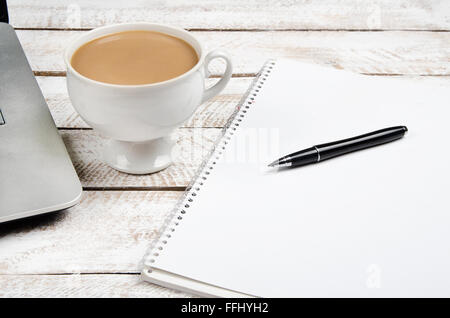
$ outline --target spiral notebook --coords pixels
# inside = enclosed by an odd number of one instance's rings
[[[150,249],[144,260],[143,278],[149,282],[205,296],[240,297],[371,297],[450,296],[450,254],[447,249],[450,238],[450,204],[447,196],[450,186],[450,152],[447,146],[450,135],[448,124],[450,117],[450,87],[426,81],[364,76],[334,69],[287,60],[275,60],[267,63],[240,104],[217,144],[168,220],[160,238]],[[340,139],[396,125],[407,125],[410,133],[401,140],[312,165],[294,169],[276,170],[267,168],[267,164],[281,156],[313,145]]]

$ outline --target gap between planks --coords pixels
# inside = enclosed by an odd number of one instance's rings
[[[335,29],[331,28],[315,29],[294,28],[274,29],[241,28],[184,28],[184,30],[191,32],[275,32],[273,31],[280,32],[292,31],[305,32],[388,32],[390,31],[407,32],[415,31],[420,32],[450,32],[450,30],[444,29],[433,29],[429,30],[425,29],[416,29],[412,28],[410,29],[406,28],[402,29],[345,29]],[[38,28],[28,27],[15,27],[15,30],[36,31],[89,31],[94,29],[92,28],[56,28],[46,27]]]
[[[46,77],[65,77],[67,72],[63,71],[33,71],[33,72],[35,76]],[[382,73],[384,74],[376,73],[364,73],[363,71],[362,75],[375,76],[412,76],[407,74],[393,73]],[[232,78],[252,78],[257,76],[257,73],[234,73],[236,74],[232,74]],[[413,76],[427,77],[450,76],[450,74],[417,74]],[[222,76],[216,75],[212,75],[208,78],[219,78]]]
[[[33,71],[33,72],[35,76],[48,77],[65,77],[67,72],[63,71]],[[255,77],[257,73],[234,73],[236,74],[232,74],[232,78],[234,78]],[[219,78],[222,76],[218,75],[212,75],[208,78]]]
[[[0,277],[5,276],[66,276],[81,275],[85,276],[90,275],[130,275],[139,276],[141,272],[135,271],[137,272],[81,272],[77,273],[73,272],[47,273],[27,273],[19,274],[9,273],[11,274],[6,273],[4,274],[0,273]]]
[[[195,126],[183,126],[178,128],[179,129],[221,129],[224,127],[208,126],[197,127]],[[94,129],[90,127],[59,127],[56,129],[61,130],[66,130],[68,131],[73,130],[77,131],[79,130],[83,130],[90,131]]]
[[[84,188],[83,186],[83,191],[179,191],[184,192],[187,188],[187,186],[147,186],[149,187],[143,186],[131,186],[105,187],[85,186]]]

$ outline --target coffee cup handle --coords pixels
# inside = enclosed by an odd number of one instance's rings
[[[225,87],[229,81],[232,75],[232,64],[231,60],[229,56],[226,52],[219,50],[213,50],[207,54],[204,65],[205,69],[206,76],[207,78],[209,73],[208,66],[212,60],[218,58],[222,58],[226,63],[226,68],[224,73],[221,78],[217,83],[205,90],[204,95],[203,93],[202,103],[206,101],[219,94]]]

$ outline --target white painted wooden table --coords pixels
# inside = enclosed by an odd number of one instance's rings
[[[163,221],[191,179],[203,156],[212,145],[241,96],[265,60],[269,58],[286,57],[377,76],[398,76],[450,86],[450,1],[393,1],[327,0],[307,1],[287,0],[283,1],[201,0],[146,1],[131,0],[125,1],[9,0],[11,22],[17,32],[84,187],[83,199],[79,205],[66,211],[0,225],[0,296],[59,296],[176,297],[188,295],[142,282],[139,277],[140,261],[150,243],[157,237]],[[210,48],[222,47],[230,52],[235,62],[234,76],[222,94],[201,106],[192,118],[176,132],[181,150],[171,167],[154,175],[132,176],[111,169],[98,159],[102,141],[75,113],[67,96],[62,55],[63,49],[71,38],[89,29],[107,24],[143,21],[173,24],[192,31]],[[213,77],[220,73],[221,64],[212,67]]]

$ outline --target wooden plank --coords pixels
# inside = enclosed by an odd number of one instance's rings
[[[174,153],[174,163],[170,166],[162,171],[156,173],[144,175],[132,175],[116,171],[105,164],[102,160],[102,148],[105,141],[92,130],[66,130],[60,131],[74,165],[82,184],[86,188],[94,189],[111,188],[121,189],[128,188],[139,188],[152,189],[162,187],[166,189],[171,189],[175,187],[182,188],[188,185],[204,158],[208,153],[221,133],[220,129],[212,129],[178,129],[174,134],[174,139],[177,140],[177,149]]]
[[[329,30],[333,29],[342,30],[390,30],[394,29],[423,30],[448,30],[450,26],[449,12],[450,6],[448,1],[434,1],[404,0],[398,1],[380,0],[368,2],[360,0],[283,1],[274,1],[206,0],[144,1],[138,0],[98,2],[83,0],[75,2],[71,0],[49,0],[45,1],[21,0],[9,0],[11,21],[14,26],[24,28],[91,28],[114,23],[144,21],[171,24],[186,28],[205,29],[279,29]]]
[[[164,288],[159,286],[142,281],[138,275],[104,275],[100,274],[92,275],[76,275],[0,275],[0,297],[37,297],[41,298],[54,297],[73,297],[77,298],[105,297],[121,298],[128,297],[134,298],[167,297],[192,297],[191,295]]]
[[[246,92],[253,78],[232,78],[228,85],[221,94],[212,99],[212,100],[201,105],[191,118],[182,126],[190,128],[223,128],[241,98],[242,94]],[[58,127],[63,128],[85,128],[89,127],[78,115],[73,108],[68,97],[66,89],[65,77],[36,77]],[[398,78],[436,85],[441,85],[450,86],[450,76],[424,77],[413,77],[403,76]],[[206,82],[209,85],[218,79],[211,79]]]
[[[139,273],[141,261],[149,246],[158,236],[164,221],[183,192],[179,191],[158,191],[154,192],[142,191],[85,191],[80,204],[64,211],[0,224],[0,278],[5,274],[52,274],[81,273]],[[0,292],[5,289],[0,287]]]
[[[70,154],[82,183],[84,187],[99,189],[104,188],[141,188],[154,189],[162,187],[168,189],[175,187],[184,187],[189,184],[194,174],[212,147],[214,143],[221,134],[221,129],[215,128],[180,128],[175,132],[174,137],[177,141],[179,149],[174,156],[174,164],[159,173],[139,176],[122,173],[115,170],[103,163],[101,151],[104,141],[93,130],[64,130],[60,131]],[[450,76],[440,77],[418,77],[413,79],[424,84],[444,86],[450,88]],[[234,104],[217,109],[216,116],[222,120],[216,122],[220,127],[234,107]],[[199,126],[206,126],[210,124],[209,117],[199,120]],[[398,80],[412,80],[411,78],[402,77]]]
[[[253,78],[232,78],[230,82],[221,94],[200,106],[192,117],[182,127],[214,127],[219,128],[223,127],[230,116],[233,112],[241,97],[247,90]],[[39,77],[37,79],[41,89],[51,111],[57,126],[61,128],[88,128],[89,126],[81,119],[72,106],[67,93],[66,82],[66,77]],[[208,79],[205,84],[209,86],[218,79]]]
[[[234,61],[234,74],[254,75],[268,58],[275,58],[286,57],[302,61],[325,65],[329,65],[359,73],[378,74],[439,75],[450,75],[450,32],[311,32],[286,31],[282,32],[194,32],[208,49],[217,48],[223,48],[229,51]],[[63,51],[69,41],[84,31],[40,31],[26,30],[17,32],[33,69],[40,74],[64,74]],[[218,62],[211,65],[211,70],[214,75],[220,74],[223,64]]]

